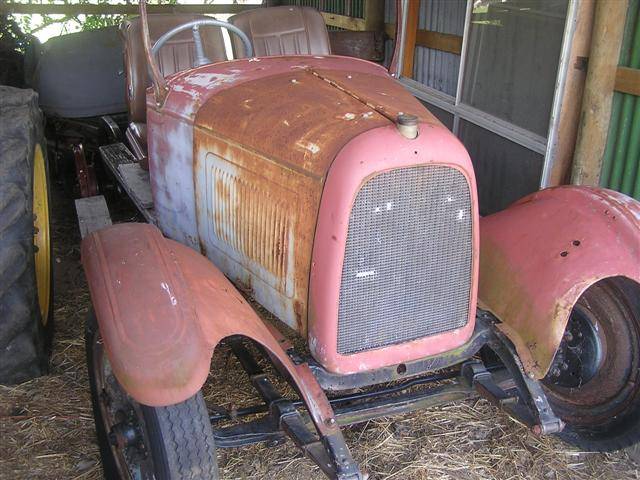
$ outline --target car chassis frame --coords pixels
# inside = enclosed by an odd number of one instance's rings
[[[332,395],[328,400],[334,415],[326,420],[330,425],[346,426],[392,415],[409,413],[442,404],[479,396],[505,411],[515,420],[529,428],[536,435],[558,433],[564,428],[563,422],[554,415],[540,382],[526,374],[512,344],[496,327],[498,320],[486,311],[478,310],[475,330],[470,340],[454,351],[414,362],[353,375],[337,375],[327,372],[310,357],[301,355],[287,342],[282,346],[296,365],[308,365],[307,373],[326,391],[333,392],[357,389],[373,384],[388,383],[383,387],[361,392]],[[251,384],[262,399],[262,403],[231,410],[219,408],[210,416],[217,448],[231,448],[266,442],[272,446],[281,444],[288,438],[330,478],[341,479],[361,478],[358,467],[351,456],[341,433],[316,434],[302,400],[282,396],[258,362],[247,341],[238,335],[225,341],[249,378]],[[501,362],[484,362],[478,355],[483,348],[489,348]],[[286,374],[277,361],[271,361],[275,368],[286,378]],[[229,421],[236,422],[230,426],[220,426]],[[252,421],[241,421],[253,417]]]

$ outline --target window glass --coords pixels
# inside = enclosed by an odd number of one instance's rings
[[[461,140],[467,149],[473,163],[477,181],[481,215],[486,215],[503,209],[523,196],[538,190],[544,160],[543,156],[478,126],[472,123],[461,120],[459,135]]]
[[[461,102],[545,137],[547,134],[567,9],[568,0],[479,0],[474,2],[470,28]]]

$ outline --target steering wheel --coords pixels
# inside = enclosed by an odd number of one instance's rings
[[[207,25],[220,27],[224,28],[238,36],[242,41],[244,48],[246,57],[253,57],[253,49],[249,38],[241,29],[230,23],[214,19],[196,19],[173,28],[162,35],[155,43],[152,48],[152,55],[156,55],[162,46],[172,37],[181,32],[190,28],[192,29],[192,35],[195,43],[196,65],[194,66],[199,66],[211,63],[213,62],[205,55],[199,28]]]

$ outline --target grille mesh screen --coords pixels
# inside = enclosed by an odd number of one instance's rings
[[[468,321],[472,263],[472,216],[470,190],[465,177],[460,171],[449,167],[428,165],[391,170],[377,175],[365,183],[357,195],[350,217],[341,282],[338,323],[338,353],[349,354],[413,340],[464,326]]]

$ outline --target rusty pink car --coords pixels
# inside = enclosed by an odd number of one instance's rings
[[[126,27],[142,36],[143,43],[127,44],[129,95],[133,103],[141,81],[134,73],[149,66],[153,83],[146,93],[146,123],[131,128],[144,139],[157,225],[126,223],[95,231],[82,242],[82,258],[95,311],[87,323],[87,350],[97,429],[106,473],[121,478],[217,478],[216,449],[289,438],[332,479],[360,479],[366,477],[350,453],[340,427],[391,414],[410,412],[479,393],[540,435],[555,434],[585,450],[608,450],[626,447],[640,440],[640,204],[619,193],[595,188],[562,187],[540,191],[491,216],[480,218],[475,177],[470,157],[458,139],[377,63],[328,54],[325,29],[312,10],[286,7],[249,12],[269,19],[270,33],[260,30],[260,19],[234,18],[231,23],[183,18],[172,27],[166,18],[148,17],[141,1],[141,17]],[[264,402],[234,410],[205,405],[201,390],[209,374],[213,351],[222,343],[230,347]],[[206,25],[222,26],[238,37],[235,50],[247,49],[243,58],[225,62],[206,57]],[[179,57],[184,32],[195,37],[190,51],[200,65],[167,75],[167,63]],[[299,395],[292,397],[280,393],[257,357],[269,360]],[[278,318],[277,322],[264,321],[249,304],[248,296]],[[307,346],[294,348],[284,334],[293,331]],[[152,49],[149,24],[157,43]]]

